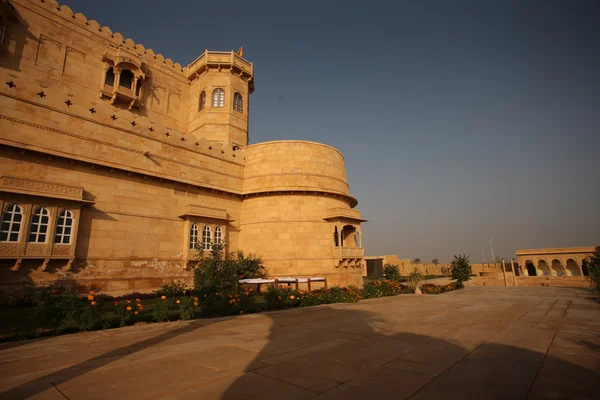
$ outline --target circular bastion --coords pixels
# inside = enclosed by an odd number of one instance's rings
[[[260,255],[271,277],[326,277],[330,285],[353,285],[362,286],[362,269],[357,267],[340,267],[334,251],[334,223],[327,219],[329,209],[350,209],[358,203],[349,193],[343,154],[336,149],[327,145],[304,141],[276,141],[250,145],[243,150],[246,160],[244,175],[242,209],[240,222],[239,245],[245,252]]]
[[[303,141],[274,141],[250,145],[244,149],[246,160],[243,189],[244,194],[284,190],[311,190],[342,194],[349,197],[349,192],[343,154],[338,150],[325,144]]]

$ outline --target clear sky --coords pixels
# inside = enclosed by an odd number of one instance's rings
[[[486,246],[486,260],[490,261],[489,240],[493,236],[495,256],[511,258],[516,249],[600,245],[600,0],[485,1],[431,0],[364,1],[310,0],[301,1],[93,0],[65,0],[61,3],[185,66],[205,50],[235,50],[244,45],[244,57],[255,64],[256,89],[250,100],[250,139],[253,143],[271,140],[298,139],[322,142],[340,149],[345,155],[351,192],[359,201],[358,209],[369,222],[362,228],[367,255],[394,254],[409,258],[450,260],[452,255],[466,251],[475,262],[482,260],[482,246]]]

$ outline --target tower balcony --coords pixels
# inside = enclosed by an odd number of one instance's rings
[[[334,252],[334,257],[337,258],[363,258],[364,256],[364,248],[360,247],[335,247],[333,248]]]
[[[214,68],[220,70],[224,68],[227,69],[244,77],[249,81],[250,93],[252,93],[254,88],[253,80],[254,74],[252,62],[247,61],[233,51],[226,52],[220,51],[211,51],[207,50],[188,66],[188,80],[192,81],[199,75],[210,68]]]

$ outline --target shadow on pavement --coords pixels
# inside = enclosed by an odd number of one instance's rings
[[[362,303],[357,305],[337,305],[252,315],[202,324],[196,322],[114,350],[21,384],[0,394],[1,399],[24,399],[40,394],[52,384],[67,398],[105,399],[109,398],[164,399],[287,399],[416,399],[443,398],[479,399],[596,398],[599,378],[598,354],[581,355],[581,346],[574,352],[567,349],[557,357],[545,353],[555,337],[555,329],[511,328],[469,325],[456,321],[437,330],[435,324],[403,325],[400,310],[382,307],[382,312],[367,311]],[[131,363],[110,372],[106,367],[118,361]],[[185,352],[162,346],[179,336],[169,344],[186,346]],[[144,327],[135,327],[135,332],[143,333]],[[124,334],[116,330],[114,337]],[[494,343],[487,340],[494,335]],[[145,371],[156,371],[154,376]]]

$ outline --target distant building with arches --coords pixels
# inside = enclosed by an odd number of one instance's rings
[[[516,251],[518,265],[522,276],[583,276],[588,274],[584,269],[584,260],[595,252],[600,248],[593,246],[585,247],[549,248],[535,249],[525,249]]]

